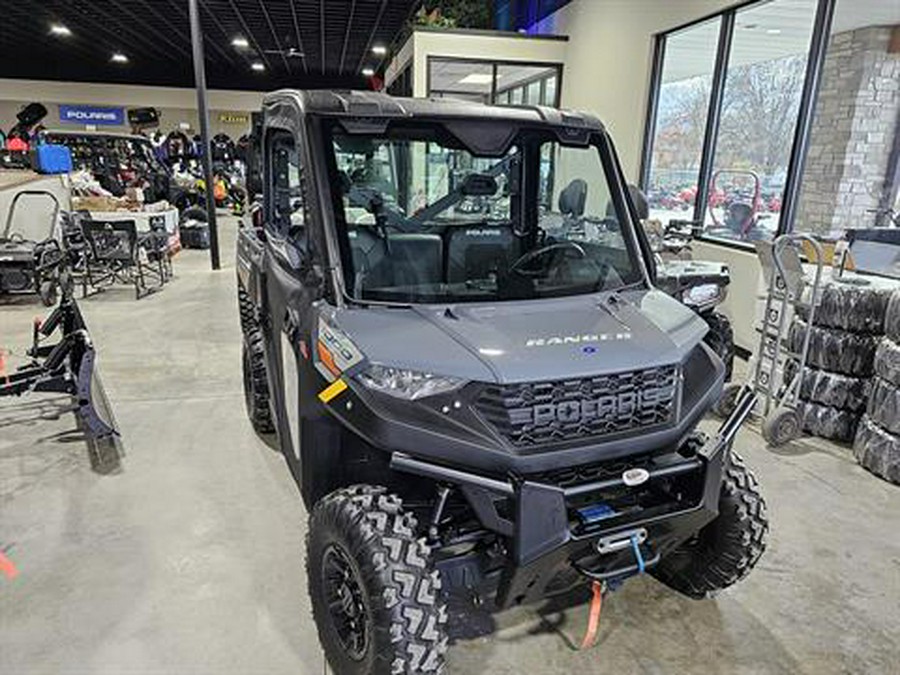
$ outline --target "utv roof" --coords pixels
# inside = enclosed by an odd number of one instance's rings
[[[597,117],[584,113],[541,106],[528,106],[492,105],[452,98],[410,98],[394,97],[381,92],[340,90],[295,90],[285,89],[270,93],[264,99],[264,106],[275,105],[286,100],[292,100],[307,114],[335,117],[391,118],[454,119],[506,120],[518,124],[534,124],[603,131],[604,127]]]

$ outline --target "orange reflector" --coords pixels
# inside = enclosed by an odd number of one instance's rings
[[[348,388],[348,386],[344,380],[339,378],[318,394],[319,399],[324,403],[328,403],[342,392]]]
[[[317,341],[317,352],[320,360],[326,367],[329,371],[338,376],[341,374],[341,370],[336,365],[334,361],[333,356],[326,346],[321,341]]]

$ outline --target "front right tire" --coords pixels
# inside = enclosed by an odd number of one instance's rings
[[[442,672],[448,640],[445,631],[447,612],[440,593],[441,583],[439,572],[434,569],[428,544],[416,535],[417,522],[414,515],[404,510],[400,498],[381,487],[360,485],[334,491],[317,502],[310,517],[307,539],[307,574],[314,618],[325,655],[335,675],[406,675]]]
[[[741,580],[748,575],[765,551],[769,529],[765,501],[760,493],[756,479],[739,456],[731,451],[723,468],[723,479],[719,502],[719,515],[693,538],[662,559],[652,572],[657,579],[680,593],[695,599],[709,597]]]

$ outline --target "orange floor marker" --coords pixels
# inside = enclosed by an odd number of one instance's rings
[[[8,559],[2,551],[0,551],[0,571],[9,579],[15,578],[19,573],[12,561]]]
[[[603,586],[602,582],[594,581],[592,587],[593,595],[590,607],[588,626],[579,650],[584,650],[594,646],[596,642],[599,630],[600,617],[602,606]]]

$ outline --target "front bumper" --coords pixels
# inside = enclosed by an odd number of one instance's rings
[[[723,424],[716,436],[705,442],[688,441],[678,451],[627,465],[621,463],[599,467],[593,478],[584,481],[563,472],[506,480],[500,480],[445,467],[395,453],[391,460],[391,468],[458,486],[485,528],[507,538],[509,561],[500,573],[495,600],[497,608],[528,603],[568,589],[586,579],[601,580],[623,578],[652,567],[667,554],[717,517],[723,467],[735,434],[756,402],[752,392],[744,392],[732,416]],[[640,469],[642,481],[626,480],[627,469]],[[587,518],[585,514],[596,513],[598,505],[606,512],[602,518]]]

